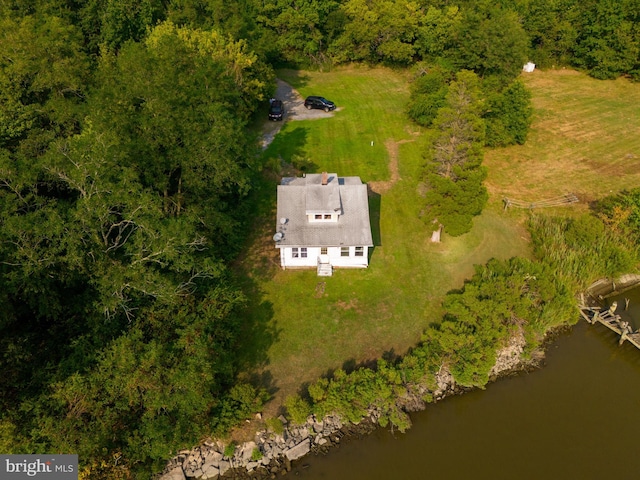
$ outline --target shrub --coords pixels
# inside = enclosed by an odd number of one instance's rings
[[[263,457],[263,455],[259,448],[254,448],[252,452],[251,459],[253,461],[258,461],[262,459]]]
[[[485,142],[487,146],[498,147],[525,143],[532,120],[533,110],[531,102],[531,95],[522,82],[518,80],[512,83],[502,92],[489,96],[487,110],[484,115],[486,122],[486,137]]]
[[[237,446],[234,442],[232,442],[226,446],[225,447],[223,454],[225,457],[230,458],[234,456]]]
[[[285,402],[285,406],[290,418],[293,422],[297,424],[301,424],[305,423],[307,418],[311,412],[311,407],[307,401],[302,398],[298,395],[287,397]]]
[[[268,429],[279,435],[283,433],[284,431],[284,426],[282,422],[279,418],[269,418],[265,420]]]

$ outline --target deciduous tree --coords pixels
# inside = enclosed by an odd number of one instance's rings
[[[486,125],[486,145],[493,147],[525,143],[532,120],[533,110],[530,93],[521,81],[516,80],[501,92],[493,92],[488,94],[487,108],[484,114]]]
[[[260,23],[273,30],[275,34],[273,38],[284,60],[296,64],[323,64],[326,60],[327,41],[325,30],[327,21],[330,17],[337,10],[339,3],[333,0],[297,0],[293,2],[281,0],[270,0],[264,3],[261,14],[257,19]]]
[[[495,77],[504,84],[509,84],[520,72],[524,63],[528,60],[528,37],[516,13],[511,10],[485,2],[480,2],[473,8],[465,8],[451,47],[446,54],[456,63],[459,68],[474,70],[480,77]]]
[[[86,93],[89,73],[89,62],[81,48],[82,40],[77,29],[61,18],[52,16],[33,17],[27,16],[22,18],[0,17],[0,100],[0,148],[8,149],[13,155],[19,154],[26,158],[32,159],[42,154],[53,139],[78,133],[82,112],[80,108]]]
[[[588,2],[583,7],[584,25],[576,41],[574,62],[578,65],[589,69],[589,73],[596,78],[603,79],[614,78],[625,73],[629,73],[640,79],[640,0],[628,0],[620,1],[606,0],[595,2]]]
[[[386,0],[348,0],[341,7],[349,21],[346,25],[343,32],[332,45],[330,51],[333,57],[339,62],[355,61],[382,62],[407,65],[411,62],[416,51],[414,43],[418,32],[419,22],[422,16],[417,4],[413,2],[404,0],[395,2]]]

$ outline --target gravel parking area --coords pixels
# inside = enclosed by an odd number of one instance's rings
[[[283,101],[285,112],[285,117],[283,121],[271,121],[267,120],[263,128],[262,147],[264,150],[270,144],[274,137],[286,121],[303,120],[310,120],[320,118],[324,118],[333,116],[335,112],[324,112],[323,110],[315,109],[308,110],[304,106],[304,98],[289,84],[277,78],[277,86],[275,98]]]

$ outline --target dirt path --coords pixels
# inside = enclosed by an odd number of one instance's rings
[[[392,139],[388,139],[385,144],[389,157],[389,170],[390,176],[389,180],[383,181],[374,181],[368,182],[370,190],[378,194],[382,194],[388,191],[397,181],[401,180],[399,173],[398,163],[399,151],[399,145],[414,141],[410,139],[402,140],[397,142]]]

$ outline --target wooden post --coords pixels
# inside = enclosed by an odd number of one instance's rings
[[[626,339],[627,341],[627,332],[624,328],[621,332],[621,334],[619,342],[619,346],[623,344]]]
[[[438,229],[433,231],[432,233],[431,240],[432,243],[439,243],[441,239],[442,225],[440,225]]]
[[[583,309],[579,308],[579,311],[582,317],[589,323],[591,323],[591,321],[588,316],[584,311]]]

